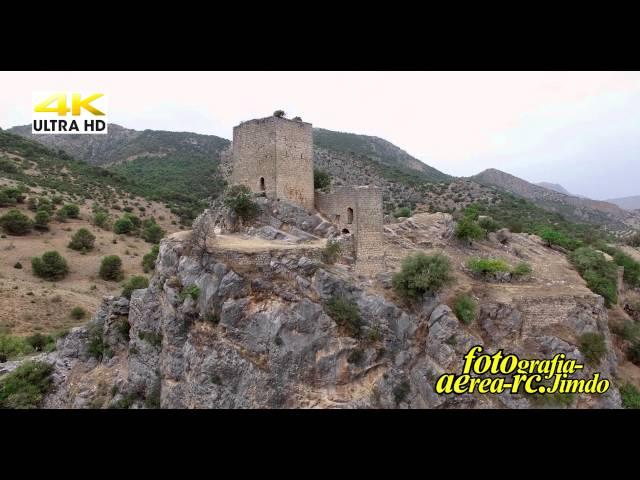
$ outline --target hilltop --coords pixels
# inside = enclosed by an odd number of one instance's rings
[[[495,187],[531,201],[536,205],[548,211],[560,214],[567,219],[575,222],[602,225],[613,233],[623,236],[631,234],[634,228],[640,227],[640,216],[624,210],[611,203],[587,199],[561,193],[528,182],[505,172],[495,169],[487,169],[469,179],[481,184]]]

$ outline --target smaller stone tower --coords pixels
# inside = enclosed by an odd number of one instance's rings
[[[282,199],[311,211],[314,207],[313,168],[313,148],[312,125],[309,123],[271,116],[241,123],[233,129],[233,169],[231,177],[232,183],[245,185],[254,192],[264,192],[268,197]]]
[[[338,225],[342,233],[348,233],[353,234],[354,242],[355,265],[357,273],[374,274],[384,270],[383,206],[381,189],[373,186],[344,186],[342,187],[335,187],[331,193],[316,192],[316,208],[328,217],[330,221]]]

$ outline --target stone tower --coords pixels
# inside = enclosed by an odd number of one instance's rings
[[[241,123],[233,129],[233,169],[231,177],[232,183],[245,185],[254,192],[265,192],[268,197],[280,199],[299,205],[308,210],[312,210],[314,205],[313,160],[313,146],[312,125],[309,123],[271,116],[263,119],[256,119]]]
[[[373,186],[344,186],[335,187],[331,193],[316,192],[316,208],[327,216],[330,221],[337,224],[342,233],[353,233],[356,272],[367,274],[374,274],[384,270],[383,202],[381,189]]]

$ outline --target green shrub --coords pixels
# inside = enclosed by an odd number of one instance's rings
[[[89,355],[99,361],[101,361],[108,351],[108,347],[103,338],[103,333],[101,329],[95,327],[90,330],[89,335],[89,339],[87,349]]]
[[[70,315],[73,319],[78,320],[85,318],[85,317],[87,313],[82,307],[76,306],[71,311]]]
[[[478,305],[474,298],[468,294],[460,294],[453,300],[453,310],[457,318],[466,325],[469,325],[476,318]]]
[[[486,235],[486,231],[481,228],[476,222],[469,217],[465,217],[458,222],[455,231],[455,237],[461,240],[471,241],[475,239],[483,239]]]
[[[88,229],[84,228],[80,228],[73,236],[71,241],[68,245],[68,247],[74,250],[83,251],[88,251],[94,249],[94,244],[96,237]]]
[[[332,240],[328,240],[326,245],[323,251],[323,259],[325,263],[330,264],[334,264],[340,256],[341,252],[341,247],[339,242]]]
[[[133,276],[128,279],[123,286],[124,287],[122,291],[121,296],[125,297],[130,299],[132,294],[133,290],[147,288],[149,284],[149,280],[143,276]]]
[[[110,225],[109,221],[110,219],[109,214],[105,211],[97,211],[93,217],[93,224],[98,227],[106,230],[110,230]]]
[[[406,207],[401,207],[396,209],[393,215],[395,218],[406,217],[410,217],[412,212],[410,208],[405,206]]]
[[[123,215],[123,218],[130,220],[133,225],[133,230],[136,230],[140,228],[142,224],[142,222],[139,217],[136,216],[131,213],[128,212]]]
[[[79,214],[80,210],[79,206],[75,204],[66,204],[59,210],[64,212],[68,218],[72,218],[76,219],[79,218]]]
[[[240,217],[242,220],[247,221],[256,217],[259,212],[259,206],[253,199],[253,195],[249,189],[249,188],[243,185],[234,185],[229,187],[225,193],[224,204]]]
[[[51,200],[51,202],[55,205],[61,205],[63,202],[63,197],[60,195],[54,195]]]
[[[144,255],[142,260],[142,264],[144,272],[147,273],[155,269],[155,262],[158,256],[159,252],[159,245],[154,245],[151,250],[151,252]]]
[[[406,257],[402,263],[401,270],[393,276],[392,282],[394,289],[398,295],[408,300],[419,300],[424,295],[428,293],[435,293],[448,284],[452,283],[453,279],[451,272],[451,264],[449,258],[442,254],[438,254],[428,255],[420,252]]]
[[[326,171],[320,169],[314,168],[314,188],[322,191],[328,194],[331,184],[331,179],[329,175]]]
[[[0,225],[6,233],[13,235],[23,235],[29,233],[33,227],[33,222],[25,215],[16,209],[12,209],[1,217],[0,218]]]
[[[629,255],[618,249],[613,248],[611,249],[607,249],[607,253],[612,255],[614,262],[619,266],[624,266],[624,281],[632,287],[640,287],[640,263],[635,260]]]
[[[33,347],[27,342],[25,337],[21,337],[4,335],[0,335],[0,355],[2,355],[9,359],[26,355],[33,352]]]
[[[576,268],[587,284],[587,287],[595,293],[603,296],[607,307],[617,303],[618,299],[617,286],[617,281],[618,271],[616,265],[612,262],[607,261],[604,254],[589,247],[580,247],[569,254],[569,260]]]
[[[34,351],[38,352],[42,352],[46,349],[48,345],[55,343],[53,338],[49,335],[44,335],[40,333],[36,333],[36,334],[26,337],[26,342],[32,347]]]
[[[113,229],[114,233],[119,234],[126,234],[131,233],[134,229],[134,225],[130,218],[122,217],[115,221],[113,225]]]
[[[581,335],[579,348],[588,364],[589,363],[593,365],[599,364],[602,357],[607,352],[604,335],[592,332]]]
[[[59,280],[63,278],[68,274],[69,270],[66,260],[56,251],[49,251],[44,253],[41,257],[35,257],[31,259],[33,273],[37,276],[49,280]]]
[[[68,214],[67,214],[66,210],[61,209],[56,212],[56,217],[55,215],[56,220],[62,223],[66,222],[68,218]]]
[[[625,384],[619,388],[621,396],[622,402],[623,407],[627,409],[640,409],[640,392],[634,385],[630,384]]]
[[[521,262],[516,265],[516,267],[512,270],[512,274],[516,277],[523,277],[531,274],[532,273],[532,269],[531,265],[525,262]]]
[[[194,300],[197,300],[199,296],[200,292],[200,288],[197,285],[193,284],[182,289],[179,296],[182,302],[183,301],[188,297],[190,297]]]
[[[500,229],[500,224],[491,218],[490,217],[486,217],[478,221],[478,225],[487,232],[494,232]]]
[[[143,229],[141,236],[146,242],[153,243],[158,243],[163,238],[166,233],[158,224],[154,222]]]
[[[129,321],[126,319],[121,319],[117,324],[117,330],[124,339],[128,342],[130,339],[130,329],[131,327]]]
[[[475,273],[485,275],[489,275],[501,272],[510,272],[511,270],[510,266],[504,261],[500,259],[482,258],[472,258],[468,260],[467,265],[470,270]]]
[[[52,215],[54,211],[54,207],[52,203],[48,199],[43,197],[39,197],[38,200],[37,206],[37,210],[43,210]]]
[[[34,228],[40,230],[49,230],[49,223],[51,219],[50,214],[45,210],[37,210],[34,220]]]
[[[53,371],[53,366],[42,362],[26,361],[12,372],[0,379],[0,408],[7,409],[15,409],[38,408],[44,397],[50,389],[52,384],[51,375]]]
[[[34,197],[29,197],[27,201],[27,208],[30,210],[35,212],[37,209],[38,200]]]
[[[547,227],[540,230],[539,235],[549,248],[550,246],[556,245],[571,251],[581,247],[584,244],[578,240],[553,229]]]
[[[336,322],[336,324],[343,328],[352,336],[357,336],[360,332],[361,323],[362,323],[360,311],[356,303],[344,297],[337,296],[333,296],[325,303],[325,310],[330,317]]]
[[[10,197],[4,190],[0,190],[0,207],[4,207],[11,206],[15,205],[17,203],[14,198]]]
[[[100,278],[110,281],[119,281],[123,278],[124,274],[122,267],[122,263],[121,258],[116,255],[111,255],[103,258],[101,262],[99,273]]]

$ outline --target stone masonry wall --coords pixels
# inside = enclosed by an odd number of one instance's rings
[[[313,144],[312,127],[310,123],[295,121],[273,117],[275,126],[276,136],[276,193],[278,198],[285,199],[302,206],[308,210],[313,210],[314,206],[313,153]]]
[[[338,225],[340,230],[346,234],[345,230],[354,235],[355,241],[356,271],[368,274],[374,274],[384,269],[383,207],[381,188],[361,186],[360,187],[346,186],[344,187],[336,187],[334,191],[327,194],[317,191],[315,197],[316,208],[328,217],[330,221]]]
[[[262,191],[260,179],[264,178],[264,191],[271,197],[276,197],[276,133],[274,125],[270,118],[247,121],[233,128],[233,169],[231,177],[232,183],[245,185],[254,192]]]
[[[308,123],[273,117],[244,122],[234,128],[233,139],[233,172],[231,178],[232,183],[245,185],[255,192],[265,191],[268,197],[282,199],[299,205],[310,211],[314,208],[313,170],[313,149],[312,126]]]

